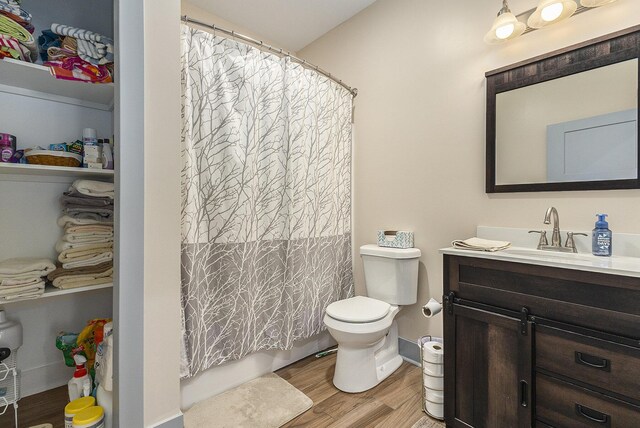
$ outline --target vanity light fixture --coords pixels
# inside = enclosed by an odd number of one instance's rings
[[[581,0],[580,2],[581,6],[590,8],[599,7],[607,4],[612,3],[617,0]]]
[[[510,11],[507,0],[503,0],[503,5],[496,17],[490,30],[485,34],[484,41],[489,44],[494,44],[513,39],[523,34],[526,29],[526,25],[518,20],[514,14]]]
[[[538,29],[563,20],[569,18],[577,9],[577,3],[573,0],[541,0],[536,9],[527,20],[527,25],[532,28]]]

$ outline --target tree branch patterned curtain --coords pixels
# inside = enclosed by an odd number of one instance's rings
[[[184,329],[183,376],[191,376],[210,367],[241,358],[259,350],[290,349],[296,341],[308,338],[324,330],[323,315],[328,303],[353,296],[351,245],[351,120],[352,96],[348,91],[329,79],[286,58],[264,52],[254,47],[182,25],[182,304]]]

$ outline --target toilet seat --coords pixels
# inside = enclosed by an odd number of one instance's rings
[[[326,314],[336,320],[348,323],[371,323],[382,319],[387,316],[392,306],[385,302],[375,299],[363,296],[356,296],[354,297],[334,302],[329,305],[326,310]]]

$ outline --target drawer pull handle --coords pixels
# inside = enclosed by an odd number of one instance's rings
[[[577,415],[581,416],[591,421],[596,423],[609,425],[610,417],[606,414],[595,410],[577,403],[576,402],[575,408]]]
[[[528,407],[528,382],[524,380],[520,380],[520,403],[522,407]]]
[[[609,372],[610,368],[609,360],[602,358],[596,357],[591,355],[576,351],[575,354],[575,359],[576,363],[590,367]]]

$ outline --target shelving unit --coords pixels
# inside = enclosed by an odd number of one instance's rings
[[[109,111],[113,110],[114,92],[114,84],[97,84],[60,80],[52,76],[49,68],[41,65],[10,59],[2,59],[0,63],[0,91],[20,95],[43,99],[102,110]]]
[[[114,170],[103,170],[83,168],[78,168],[40,165],[20,164],[0,163],[0,179],[5,175],[25,176],[24,179],[27,180],[27,176],[52,177],[68,177],[94,179],[112,179],[114,176]]]
[[[69,289],[61,289],[51,286],[46,287],[43,295],[39,297],[35,298],[16,299],[7,301],[0,301],[0,305],[4,305],[5,306],[14,303],[26,301],[39,300],[54,297],[87,292],[104,289],[111,288],[113,287],[113,283],[107,283],[103,284],[89,286]]]

